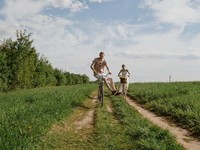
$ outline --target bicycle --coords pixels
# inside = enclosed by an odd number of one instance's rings
[[[103,78],[107,76],[109,74],[105,74],[107,75],[102,76],[102,79],[103,80],[99,81],[98,95],[98,99],[101,106],[102,107],[103,107],[104,97],[104,79]]]
[[[120,80],[120,82],[122,90],[122,95],[125,97],[127,94],[127,83],[128,85],[127,81],[127,77],[121,76],[119,76]]]

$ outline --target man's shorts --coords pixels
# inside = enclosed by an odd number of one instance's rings
[[[103,74],[99,74],[95,75],[95,79],[96,77],[100,83],[101,82],[104,80],[102,80],[103,78],[108,79],[109,77],[109,75],[104,73]]]

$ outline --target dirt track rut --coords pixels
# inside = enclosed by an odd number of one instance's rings
[[[174,135],[179,143],[185,148],[188,150],[200,150],[200,141],[197,140],[190,136],[188,131],[179,127],[178,127],[174,124],[165,119],[165,118],[158,116],[151,112],[145,109],[140,105],[128,97],[126,97],[126,100],[130,106],[134,107],[137,111],[147,119],[158,126],[164,129],[167,129],[170,133]]]

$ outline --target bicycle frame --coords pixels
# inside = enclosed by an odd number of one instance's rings
[[[104,99],[104,79],[103,78],[109,75],[107,74],[103,76],[102,75],[102,79],[99,84],[98,95],[98,99],[101,106],[102,107],[103,107]]]
[[[98,99],[101,106],[102,107],[103,107],[104,95],[104,82],[103,81],[99,83],[98,95]]]

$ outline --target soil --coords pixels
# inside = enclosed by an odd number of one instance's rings
[[[94,111],[95,110],[91,110],[87,112],[84,117],[79,120],[75,122],[74,122],[76,129],[89,128],[91,129],[93,126]]]

